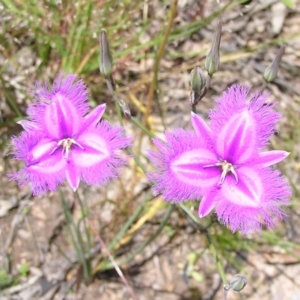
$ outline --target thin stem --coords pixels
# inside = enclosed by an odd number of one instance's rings
[[[87,238],[88,246],[88,253],[90,253],[92,247],[91,245],[91,241],[89,231],[86,223],[85,216],[85,210],[86,210],[84,206],[80,196],[79,197],[78,191],[75,191],[75,196],[78,201],[79,204],[81,209],[82,215],[82,219],[83,221],[85,234]]]
[[[144,206],[144,203],[151,199],[151,191],[149,191],[146,195],[142,201],[130,217],[124,225],[123,223],[121,230],[116,234],[114,238],[109,245],[108,248],[110,250],[114,249],[115,246],[119,243],[121,239],[129,228],[139,215],[142,211]]]
[[[260,94],[262,94],[264,90],[265,90],[268,85],[268,84],[269,83],[264,80],[262,85],[258,92]]]
[[[207,230],[207,227],[203,226],[200,222],[198,218],[183,204],[178,204],[199,227],[200,229],[205,235],[206,236],[209,248],[216,262],[216,265],[223,282],[224,285],[226,285],[226,279],[224,270],[220,261],[217,255],[216,249],[213,243],[213,241]]]
[[[149,136],[149,137],[154,138],[156,137],[154,133],[149,130],[139,122],[136,118],[132,117],[131,116],[131,121],[143,131]]]
[[[174,205],[170,205],[167,212],[162,221],[160,225],[155,234],[150,237],[147,241],[138,248],[134,252],[124,259],[117,262],[118,266],[119,265],[125,264],[131,261],[135,256],[141,252],[152,242],[157,238],[163,229],[170,217],[175,207]],[[106,264],[100,269],[103,270],[109,269],[113,266],[110,264]]]
[[[223,300],[227,300],[227,297],[228,291],[224,286],[223,291]]]
[[[177,13],[177,8],[178,0],[173,0],[171,8],[171,13],[170,18],[161,43],[157,52],[154,69],[154,72],[151,84],[149,89],[147,107],[145,114],[145,119],[144,123],[146,126],[148,119],[149,115],[151,112],[153,103],[153,99],[156,88],[157,80],[157,74],[159,67],[160,62],[163,56],[164,51],[173,25],[173,23]]]
[[[98,240],[104,255],[108,257],[116,271],[121,279],[123,283],[126,287],[128,291],[132,298],[132,299],[137,300],[137,296],[135,294],[133,290],[129,284],[122,271],[114,259],[106,245],[97,231],[91,226],[91,229],[92,227],[94,233]]]
[[[105,78],[105,81],[108,89],[111,95],[112,96],[115,103],[116,110],[118,119],[121,126],[123,126],[123,120],[121,110],[119,105],[118,96],[117,98],[116,88],[113,77],[112,78],[112,74],[109,78]]]
[[[196,115],[197,113],[196,104],[192,105],[192,110]]]
[[[86,260],[84,251],[83,242],[79,229],[77,228],[75,224],[71,213],[68,207],[64,197],[62,193],[60,192],[61,196],[62,204],[67,223],[67,227],[69,231],[71,239],[73,246],[75,249],[78,259],[82,265],[83,267],[84,278],[87,282],[88,281],[90,277],[90,269],[87,260]]]

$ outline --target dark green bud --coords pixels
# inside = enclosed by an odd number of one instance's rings
[[[285,49],[285,45],[282,45],[278,51],[276,56],[270,65],[266,68],[263,76],[266,82],[270,82],[274,80],[276,78],[278,71],[280,62],[283,55]]]
[[[200,93],[205,86],[206,82],[206,80],[202,70],[200,67],[196,66],[197,67],[194,67],[190,74],[190,83],[192,91]]]
[[[213,38],[212,45],[211,49],[208,54],[205,61],[205,68],[210,76],[211,76],[218,70],[220,62],[220,58],[219,51],[221,38],[222,26],[221,22],[219,22],[215,33]]]
[[[236,274],[232,279],[228,287],[228,288],[238,292],[242,290],[247,284],[247,280],[245,276],[240,274]]]
[[[102,30],[100,34],[100,73],[105,76],[109,76],[110,75],[112,71],[112,67],[113,63],[106,34],[106,30]]]

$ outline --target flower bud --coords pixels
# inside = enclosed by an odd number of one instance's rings
[[[263,76],[266,82],[270,82],[274,80],[276,78],[278,71],[280,62],[283,55],[285,49],[285,45],[282,45],[278,51],[276,56],[270,65],[266,68]]]
[[[212,45],[211,49],[208,54],[205,61],[205,69],[207,70],[208,74],[212,76],[218,69],[219,68],[220,58],[219,52],[221,36],[222,29],[222,25],[220,21],[218,24],[218,26],[213,38]]]
[[[206,80],[202,70],[200,67],[196,66],[197,67],[194,67],[190,74],[190,84],[193,92],[197,92],[200,93],[205,86]]]
[[[127,104],[124,100],[120,99],[119,98],[118,103],[124,115],[130,118],[131,117],[131,113],[129,108]]]
[[[110,51],[108,42],[105,29],[104,31],[103,29],[100,34],[100,73],[104,75],[104,76],[108,76],[111,74],[112,70],[112,62],[113,64],[112,57]]]
[[[234,275],[229,285],[229,289],[231,288],[233,290],[238,292],[242,290],[246,285],[247,284],[247,280],[245,276],[240,274],[235,274],[237,275]]]

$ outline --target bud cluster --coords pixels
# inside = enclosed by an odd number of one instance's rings
[[[200,100],[205,96],[210,85],[211,79],[214,73],[216,73],[219,67],[220,61],[220,57],[219,52],[221,36],[222,28],[221,22],[219,22],[215,33],[213,39],[211,48],[206,58],[204,66],[208,74],[207,80],[201,68],[197,66],[193,68],[190,74],[190,83],[192,91],[190,95],[190,101],[194,111],[195,111],[195,107]]]

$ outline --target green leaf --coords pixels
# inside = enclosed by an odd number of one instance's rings
[[[292,9],[295,8],[295,2],[294,4],[293,0],[281,0],[286,6]]]

